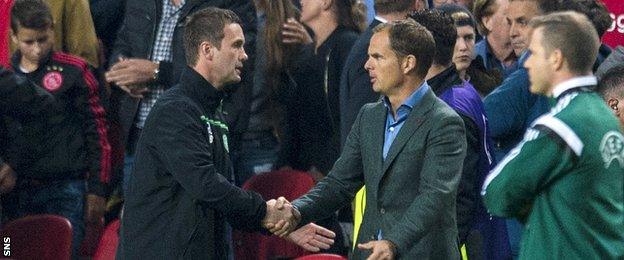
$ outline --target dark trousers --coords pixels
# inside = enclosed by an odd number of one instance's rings
[[[49,214],[58,215],[68,219],[72,226],[72,258],[76,259],[78,255],[78,251],[84,237],[85,228],[84,219],[84,207],[86,184],[85,180],[61,180],[41,182],[42,181],[22,180],[18,180],[18,184],[17,188],[5,202],[7,214],[10,219],[14,219],[28,215],[43,214]]]

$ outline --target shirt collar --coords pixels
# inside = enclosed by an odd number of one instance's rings
[[[579,87],[586,86],[593,86],[597,85],[597,79],[595,76],[591,75],[592,76],[586,76],[576,77],[563,82],[556,85],[553,89],[552,93],[554,98],[558,98],[561,94],[568,90]]]
[[[179,84],[181,88],[192,94],[191,98],[197,101],[206,111],[210,113],[214,113],[217,108],[220,104],[223,96],[223,92],[217,89],[209,82],[202,76],[192,68],[187,66],[182,73],[181,78],[182,79]]]
[[[388,20],[376,15],[374,18],[382,23],[388,23]]]
[[[418,104],[418,103],[429,89],[430,88],[426,81],[423,81],[423,82],[418,89],[413,92],[403,103],[400,107],[405,106],[411,109]],[[387,96],[384,96],[383,101],[384,105],[388,108],[392,107],[391,106],[390,102]]]

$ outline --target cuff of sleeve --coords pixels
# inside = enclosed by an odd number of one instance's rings
[[[157,82],[162,85],[170,86],[173,84],[170,84],[173,77],[173,64],[170,62],[164,61],[160,61],[159,64]]]
[[[395,237],[391,235],[389,235],[385,237],[384,240],[386,240],[393,244],[395,253],[395,258],[398,258],[401,254],[401,249],[402,249],[406,248],[407,242],[408,241],[402,241],[399,237]]]

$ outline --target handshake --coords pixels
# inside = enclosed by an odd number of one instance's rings
[[[277,199],[273,199],[266,202],[267,208],[265,217],[262,222],[263,227],[272,233],[297,245],[308,251],[317,252],[321,249],[329,249],[334,242],[335,233],[327,229],[312,223],[306,225],[296,229],[301,219],[300,213],[283,196]]]

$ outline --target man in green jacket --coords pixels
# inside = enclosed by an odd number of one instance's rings
[[[590,21],[583,15],[572,12],[561,12],[535,18],[529,23],[532,29],[529,50],[532,54],[525,64],[531,81],[531,92],[548,96],[553,106],[550,112],[537,119],[527,131],[523,141],[507,155],[486,179],[482,193],[485,204],[491,214],[504,217],[515,217],[526,223],[521,245],[520,259],[622,259],[624,255],[624,141],[618,121],[599,95],[593,92],[597,81],[591,72],[599,47],[599,38]]]

